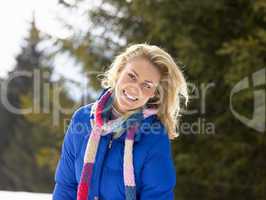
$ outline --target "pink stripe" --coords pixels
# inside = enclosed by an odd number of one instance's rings
[[[101,129],[97,126],[96,125],[92,131],[92,134],[91,135],[94,142],[95,140],[95,142],[99,140],[101,135]]]
[[[132,166],[130,167],[124,166],[124,180],[126,185],[131,186],[135,186],[135,183],[134,170]]]
[[[144,118],[146,118],[150,116],[150,115],[157,114],[158,110],[156,109],[150,108],[146,108],[148,109],[144,109],[143,112]]]

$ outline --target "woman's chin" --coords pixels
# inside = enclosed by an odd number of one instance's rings
[[[119,105],[120,109],[123,113],[127,113],[126,112],[135,110],[137,108],[136,105],[128,103],[128,102],[121,101],[121,104]]]
[[[125,113],[132,109],[132,106],[126,104],[125,106],[125,104],[121,102],[120,106],[119,106],[121,111],[124,113]]]

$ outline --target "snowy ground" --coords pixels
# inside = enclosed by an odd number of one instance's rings
[[[2,191],[0,191],[0,200],[52,200],[52,198],[51,194],[38,193],[20,192]]]

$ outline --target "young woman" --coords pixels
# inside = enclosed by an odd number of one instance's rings
[[[180,105],[180,93],[188,102],[187,86],[184,76],[169,54],[157,46],[145,44],[130,45],[124,52],[117,56],[107,72],[103,74],[102,84],[104,88],[100,96],[95,102],[80,108],[74,113],[64,139],[61,156],[56,170],[55,179],[56,183],[53,194],[53,200],[170,200],[174,199],[174,189],[176,180],[175,169],[172,156],[170,139],[177,137],[176,128]]]

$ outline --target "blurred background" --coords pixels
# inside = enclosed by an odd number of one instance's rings
[[[39,1],[29,0],[19,1],[11,0],[2,2],[0,8],[0,86],[1,98],[0,107],[0,190],[52,193],[54,183],[54,174],[59,157],[64,134],[71,116],[75,109],[95,100],[101,90],[100,83],[96,76],[107,68],[116,55],[130,44],[146,42],[160,46],[170,53],[183,71],[189,84],[190,99],[188,107],[183,107],[178,130],[180,134],[172,143],[177,179],[174,197],[179,200],[219,199],[260,200],[266,199],[266,169],[265,106],[266,35],[266,0],[137,0],[53,0]]]

